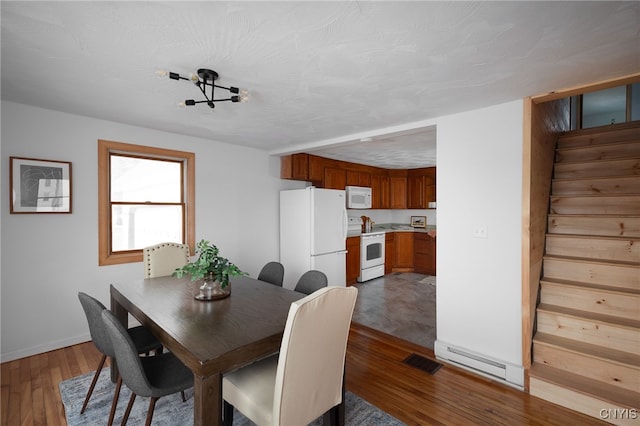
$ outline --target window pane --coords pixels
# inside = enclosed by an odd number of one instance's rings
[[[583,103],[582,107],[583,113],[583,128],[587,128],[625,122],[626,120],[626,86],[619,86],[613,88],[585,94],[583,96]]]
[[[181,162],[144,159],[111,155],[111,202],[181,202]]]
[[[113,205],[112,210],[112,252],[141,249],[148,246],[162,242],[174,242],[179,243],[183,242],[182,228],[183,212],[182,206],[132,205]]]
[[[633,83],[631,91],[632,91],[631,110],[631,117],[632,121],[640,120],[640,83]]]

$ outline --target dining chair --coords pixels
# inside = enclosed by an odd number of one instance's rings
[[[110,311],[104,310],[101,315],[113,347],[120,376],[125,384],[131,391],[131,396],[122,420],[122,426],[126,424],[137,395],[150,398],[145,425],[150,426],[156,402],[161,397],[175,393],[182,392],[184,402],[184,391],[194,385],[193,373],[174,355],[169,352],[150,357],[139,357],[134,343],[124,327]]]
[[[88,322],[90,334],[95,347],[102,353],[102,356],[95,373],[87,393],[80,412],[81,414],[85,411],[107,357],[114,359],[115,354],[101,315],[103,311],[107,311],[106,307],[98,300],[83,292],[79,292],[78,297],[85,313]],[[126,330],[135,348],[136,355],[143,353],[149,354],[152,350],[158,353],[162,351],[162,346],[158,340],[143,326],[138,326]],[[112,424],[118,400],[122,382],[120,376],[117,381],[116,387],[109,416],[108,425]]]
[[[169,276],[178,268],[188,263],[190,254],[188,245],[171,242],[165,242],[143,248],[143,254],[145,273],[145,278],[150,278],[162,276]]]
[[[259,274],[257,278],[258,280],[270,283],[274,285],[282,287],[284,275],[284,266],[278,262],[272,261],[264,265]]]
[[[327,276],[323,272],[315,270],[309,270],[302,275],[299,279],[294,289],[295,291],[309,295],[314,292],[323,287],[327,287],[328,283]]]
[[[324,288],[291,304],[286,323],[279,354],[261,360],[227,374],[223,376],[224,426],[232,426],[234,407],[258,425],[305,425],[326,413],[330,420],[336,420],[338,407],[343,397],[344,364],[350,325],[358,290],[354,287],[332,287]]]

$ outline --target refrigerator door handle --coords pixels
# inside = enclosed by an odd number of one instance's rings
[[[343,235],[346,240],[348,233],[348,219],[347,210],[345,209],[343,209]]]

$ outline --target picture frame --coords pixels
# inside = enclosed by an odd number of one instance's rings
[[[427,220],[426,216],[411,216],[411,226],[415,228],[426,228]]]
[[[57,161],[18,157],[10,157],[10,214],[33,213],[72,214],[72,163],[65,161]]]

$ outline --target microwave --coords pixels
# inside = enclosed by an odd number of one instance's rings
[[[367,187],[350,186],[346,186],[345,191],[346,189],[347,208],[352,209],[371,209],[372,205],[372,192],[371,188]]]

